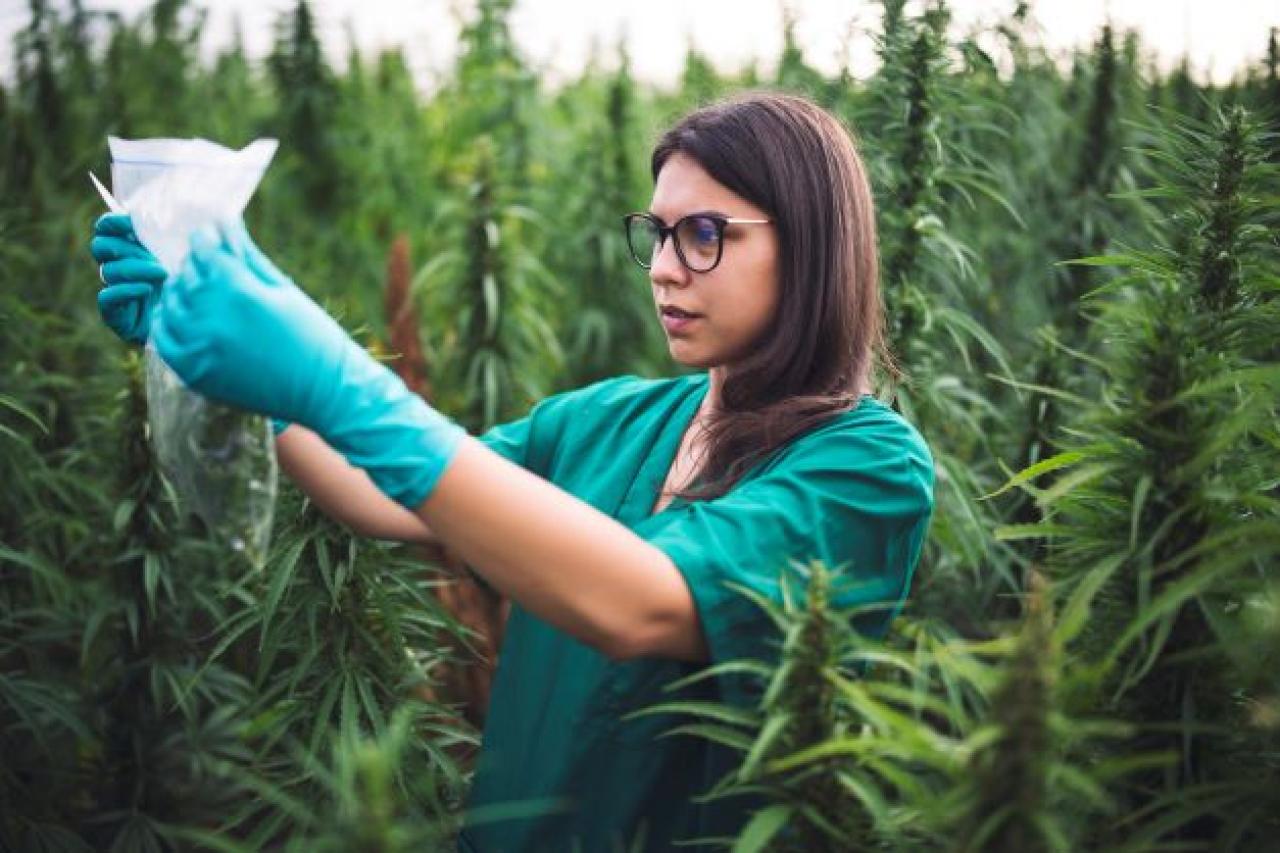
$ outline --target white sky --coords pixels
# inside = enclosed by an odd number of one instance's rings
[[[601,45],[605,65],[612,65],[616,41],[625,34],[637,76],[664,85],[676,80],[690,39],[722,69],[738,69],[755,57],[764,71],[772,67],[781,49],[781,0],[517,0],[512,28],[525,56],[553,82],[581,70],[594,42]],[[1108,15],[1118,27],[1139,29],[1148,48],[1166,68],[1188,53],[1194,73],[1223,82],[1264,55],[1268,27],[1280,25],[1280,0],[1033,0],[1032,7],[1047,46],[1060,51],[1091,41]],[[335,61],[341,61],[350,31],[365,48],[402,43],[417,76],[425,85],[449,67],[456,46],[458,11],[472,8],[472,0],[312,0],[321,35]],[[866,0],[787,0],[797,16],[797,36],[810,62],[829,74],[839,69],[843,43],[851,25],[869,30],[878,23],[879,6]],[[201,47],[209,55],[228,42],[235,19],[241,22],[250,54],[261,57],[271,46],[273,20],[294,7],[294,0],[209,0],[199,4],[210,11]],[[957,26],[963,30],[991,22],[1015,6],[1015,0],[950,0]],[[27,0],[0,0],[0,74],[11,77],[11,36],[28,21]],[[135,15],[150,5],[146,0],[85,0],[86,7]],[[853,64],[856,74],[866,74],[874,64],[866,37],[854,39]],[[66,8],[66,0],[48,0],[54,8]]]

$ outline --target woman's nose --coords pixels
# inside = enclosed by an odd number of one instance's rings
[[[673,239],[669,236],[659,247],[654,256],[650,269],[650,279],[655,284],[681,284],[687,282],[690,273],[681,262],[676,251]]]

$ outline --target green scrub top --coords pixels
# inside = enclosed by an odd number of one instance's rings
[[[881,634],[905,598],[933,507],[934,468],[928,449],[912,425],[876,399],[865,395],[853,409],[798,437],[755,466],[725,496],[708,501],[675,500],[661,512],[650,515],[685,431],[708,390],[707,373],[665,379],[622,376],[545,398],[523,419],[497,426],[481,437],[488,447],[606,513],[670,556],[690,587],[713,663],[743,658],[777,661],[781,638],[767,615],[727,581],[780,601],[779,578],[789,560],[823,559],[829,567],[847,563],[857,581],[836,603],[892,602],[896,605],[858,618],[863,633]],[[759,685],[727,675],[666,693],[661,687],[708,665],[653,657],[616,662],[512,603],[458,850],[467,852],[669,850],[679,838],[732,838],[762,803],[753,796],[695,803],[741,756],[728,748],[693,736],[656,737],[681,721],[668,713],[621,720],[632,710],[675,698],[712,700],[754,709],[760,700]]]

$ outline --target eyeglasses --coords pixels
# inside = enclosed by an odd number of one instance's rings
[[[773,220],[732,218],[710,213],[695,213],[683,217],[671,226],[667,226],[657,217],[649,213],[631,213],[623,217],[628,243],[633,259],[643,268],[650,269],[668,235],[673,238],[676,254],[683,265],[691,271],[701,273],[714,269],[721,260],[725,227],[730,224],[767,224]]]

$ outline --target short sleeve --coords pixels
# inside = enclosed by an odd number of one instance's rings
[[[631,375],[602,380],[587,386],[550,395],[537,402],[526,416],[517,420],[493,426],[477,438],[499,455],[543,477],[547,477],[548,464],[567,426],[584,405],[589,405],[593,395],[618,382],[632,380]]]
[[[821,429],[787,449],[775,465],[716,500],[695,502],[653,517],[656,524],[636,531],[670,556],[691,590],[713,663],[742,658],[776,661],[781,641],[776,625],[759,606],[729,584],[745,587],[773,602],[781,602],[781,578],[789,561],[820,560],[837,572],[835,604],[840,608],[884,602],[887,608],[873,611],[868,625],[859,620],[860,631],[880,633],[904,601],[933,508],[933,463],[926,446],[913,429],[894,412],[880,408],[881,414]],[[726,676],[718,682],[725,701],[750,707],[757,704],[745,681]]]
[[[510,461],[523,467],[528,467],[529,448],[533,418],[531,414],[517,420],[502,424],[495,425],[478,438],[492,450]]]

